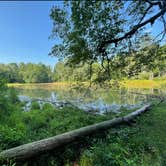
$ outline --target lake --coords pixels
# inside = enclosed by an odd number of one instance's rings
[[[14,88],[18,91],[18,94],[22,96],[26,96],[31,98],[46,99],[50,101],[59,101],[68,102],[72,103],[78,107],[85,110],[90,109],[97,109],[101,112],[107,108],[108,109],[115,110],[119,109],[120,106],[123,106],[129,108],[139,107],[145,103],[149,102],[149,99],[147,95],[140,95],[143,94],[152,94],[165,96],[166,92],[166,88],[136,88],[138,87],[132,88],[128,88],[122,87],[118,89],[116,88],[106,88],[108,89],[100,88],[89,88],[74,86],[70,86],[60,85],[60,86],[52,84],[48,83],[50,84],[27,84],[29,85],[23,84]]]

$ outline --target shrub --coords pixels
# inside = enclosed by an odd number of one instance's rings
[[[0,125],[0,146],[1,150],[4,149],[12,148],[13,147],[23,144],[25,140],[25,133],[20,130],[17,128],[12,128],[6,125]]]
[[[32,102],[31,109],[40,109],[40,106],[38,102]]]
[[[49,103],[45,103],[43,106],[42,110],[44,111],[45,110],[50,110],[50,111],[54,110],[54,109],[53,105]]]
[[[148,80],[150,77],[151,73],[144,71],[143,72],[139,74],[138,78],[142,80]]]

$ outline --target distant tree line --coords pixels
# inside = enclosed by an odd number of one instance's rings
[[[52,74],[50,66],[47,66],[43,64],[39,63],[40,64],[26,63],[28,64],[22,63],[18,64],[14,63],[10,63],[8,64],[0,64],[0,75],[4,78],[10,83],[16,83],[14,82],[25,83],[34,83],[47,82],[51,82],[52,80]]]
[[[107,74],[107,61],[106,61],[102,64],[99,62],[94,63],[91,65],[87,63],[73,66],[69,63],[61,62],[57,63],[54,69],[53,76],[53,80],[58,81],[88,81],[91,79],[92,82],[100,82],[113,79],[116,80],[125,79],[146,79],[163,78],[161,77],[166,78],[166,45],[162,46],[157,45],[159,44],[149,43],[146,46],[146,43],[141,43],[143,46],[139,51],[123,52],[114,56],[110,62],[109,67],[109,71],[110,75]],[[106,67],[106,70],[102,69]]]
[[[132,78],[137,79],[151,79],[161,77],[166,77],[166,45],[162,46],[153,43],[146,45],[146,43],[142,43],[143,47],[137,51],[125,52],[121,52],[121,54],[118,54],[111,59],[109,70],[110,76],[108,76],[107,71],[102,69],[107,67],[107,61],[101,64],[100,61],[92,64],[85,63],[81,63],[76,65],[74,65],[66,60],[58,62],[53,69],[49,66],[39,63],[40,64],[26,63],[28,64],[22,63],[18,64],[14,63],[6,64],[0,64],[0,73],[1,77],[5,78],[8,82],[13,83],[17,82],[20,83],[43,83],[59,81],[76,81],[80,82],[92,80],[90,81],[95,82],[100,82],[112,79],[122,79],[126,78],[128,79]]]
[[[161,78],[161,77],[165,78],[166,76],[166,45],[160,46],[156,43],[150,42],[151,40],[147,39],[141,40],[141,42],[136,46],[141,45],[137,51],[133,50],[129,52],[121,52],[121,54],[118,54],[111,59],[109,66],[109,71],[110,75],[106,74],[108,73],[107,68],[107,60],[102,63],[100,61],[92,64],[84,63],[80,63],[76,65],[74,65],[67,60],[62,62],[58,62],[55,66],[52,76],[52,80],[55,81],[87,81],[91,80],[92,82],[96,82],[96,83],[112,79],[125,79],[123,78],[130,79],[148,79]],[[103,69],[105,68],[106,70]]]

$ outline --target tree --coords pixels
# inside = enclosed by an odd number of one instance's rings
[[[51,82],[52,80],[52,72],[50,66],[46,66],[46,65],[40,63],[38,64],[34,64],[30,63],[26,64],[22,63],[18,64],[14,63],[9,63],[11,64],[0,64],[0,76],[7,80],[6,81],[11,83],[18,82],[34,83],[47,82]]]
[[[81,81],[79,82],[84,81],[88,81],[90,79],[89,76],[89,65],[85,64],[80,66],[80,65],[75,66],[75,67],[67,65],[65,62],[59,62],[55,65],[53,75],[55,81]]]
[[[4,78],[9,82],[13,83],[14,82],[23,82],[23,81],[20,75],[19,74],[19,68],[17,64],[15,63],[10,63],[6,65],[2,64],[0,64],[0,75],[4,76],[2,77]]]
[[[53,21],[52,38],[61,38],[62,43],[55,45],[52,49],[50,54],[57,57],[62,58],[67,58],[68,62],[73,63],[71,64],[87,63],[91,64],[98,61],[107,72],[109,76],[110,67],[110,63],[115,55],[119,54],[122,52],[129,52],[133,44],[137,42],[137,38],[143,34],[147,24],[153,25],[155,21],[161,19],[164,26],[163,31],[162,28],[158,37],[164,34],[166,30],[166,26],[165,22],[164,15],[166,11],[166,1],[154,1],[150,0],[134,1],[96,1],[71,1],[63,4],[63,8],[54,6],[51,10],[51,14],[50,15]]]
[[[156,59],[154,63],[156,64],[156,68],[158,76],[164,76],[165,75],[166,77],[166,59],[165,61],[166,57],[166,45],[162,45],[164,46],[161,46],[158,50]]]

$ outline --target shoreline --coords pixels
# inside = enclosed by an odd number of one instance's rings
[[[114,82],[119,83],[120,88],[121,87],[130,88],[146,88],[148,89],[153,88],[157,88],[166,87],[166,79],[162,80],[126,80],[120,81],[122,80],[116,81],[118,80],[113,80],[107,83],[114,84]],[[7,83],[7,86],[10,87],[15,87],[19,88],[23,87],[32,88],[37,86],[41,86],[46,88],[57,87],[70,87],[74,85],[77,85],[77,82],[52,82],[48,83]],[[82,82],[78,82],[78,86],[79,84],[80,83],[81,85],[85,85],[85,86],[89,84],[89,82]]]

